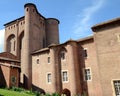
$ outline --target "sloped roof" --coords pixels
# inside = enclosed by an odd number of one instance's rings
[[[11,53],[7,52],[4,52],[0,53],[0,59],[10,61],[20,62],[17,57],[18,56],[16,56]]]

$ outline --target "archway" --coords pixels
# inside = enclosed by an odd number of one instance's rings
[[[16,45],[15,35],[13,34],[11,34],[7,39],[7,52],[13,53],[15,51],[16,47],[15,45]]]
[[[19,35],[19,49],[21,50],[23,46],[23,43],[24,31]]]
[[[71,96],[71,93],[69,89],[65,88],[66,89],[63,89],[61,94],[63,95],[61,96]]]

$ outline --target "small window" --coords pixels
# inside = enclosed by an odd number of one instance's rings
[[[62,74],[62,80],[63,82],[67,82],[68,80],[68,72],[67,71],[63,71]]]
[[[85,75],[84,79],[85,77],[85,81],[90,81],[91,79],[91,70],[89,69],[84,69],[84,77]]]
[[[13,49],[15,52],[15,44],[16,42],[14,40],[14,49]]]
[[[84,49],[83,51],[83,55],[86,59],[88,57],[87,50],[88,49]]]
[[[47,82],[50,83],[51,83],[51,73],[48,73],[47,76]]]
[[[61,60],[64,60],[65,58],[65,51],[62,51],[61,54]]]
[[[36,62],[38,65],[40,62],[38,58]]]
[[[28,8],[25,10],[28,11]]]
[[[113,81],[113,83],[115,92],[115,96],[120,96],[120,80],[117,80]]]
[[[14,83],[12,84],[16,83],[16,78],[17,77],[13,76],[11,78],[11,83]]]
[[[118,42],[120,42],[120,34],[118,34],[117,37]]]
[[[48,57],[48,63],[50,63],[50,57]]]

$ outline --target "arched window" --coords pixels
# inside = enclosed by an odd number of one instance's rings
[[[21,50],[23,46],[22,47],[23,43],[24,31],[20,34],[19,38],[20,44],[19,49],[20,47],[20,51]]]
[[[11,52],[15,51],[15,35],[13,34],[11,35],[7,38],[7,51],[13,53]]]

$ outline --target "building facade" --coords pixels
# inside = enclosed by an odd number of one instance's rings
[[[119,54],[120,46],[120,18],[118,18],[105,22],[96,25],[92,27],[93,32],[93,36],[90,36],[79,40],[73,41],[75,40],[69,40],[62,44],[59,44],[59,20],[52,18],[46,18],[40,14],[37,10],[36,5],[29,3],[24,5],[25,12],[25,16],[22,17],[10,22],[5,24],[5,38],[4,49],[7,54],[11,54],[17,57],[20,62],[19,66],[17,66],[18,74],[16,77],[17,81],[17,85],[9,85],[12,86],[21,86],[25,88],[30,89],[37,90],[43,92],[50,92],[48,93],[57,92],[62,93],[66,90],[72,95],[78,95],[85,94],[89,96],[120,96],[120,75],[119,77],[120,71],[119,69],[120,65],[120,52]],[[2,71],[0,68],[0,72],[5,73],[5,67]],[[4,60],[3,55],[0,55],[1,59],[0,60]],[[0,67],[6,64],[0,62]],[[1,78],[2,78],[8,75],[2,75]],[[4,81],[8,81],[6,78]],[[16,64],[11,64],[14,65]]]

